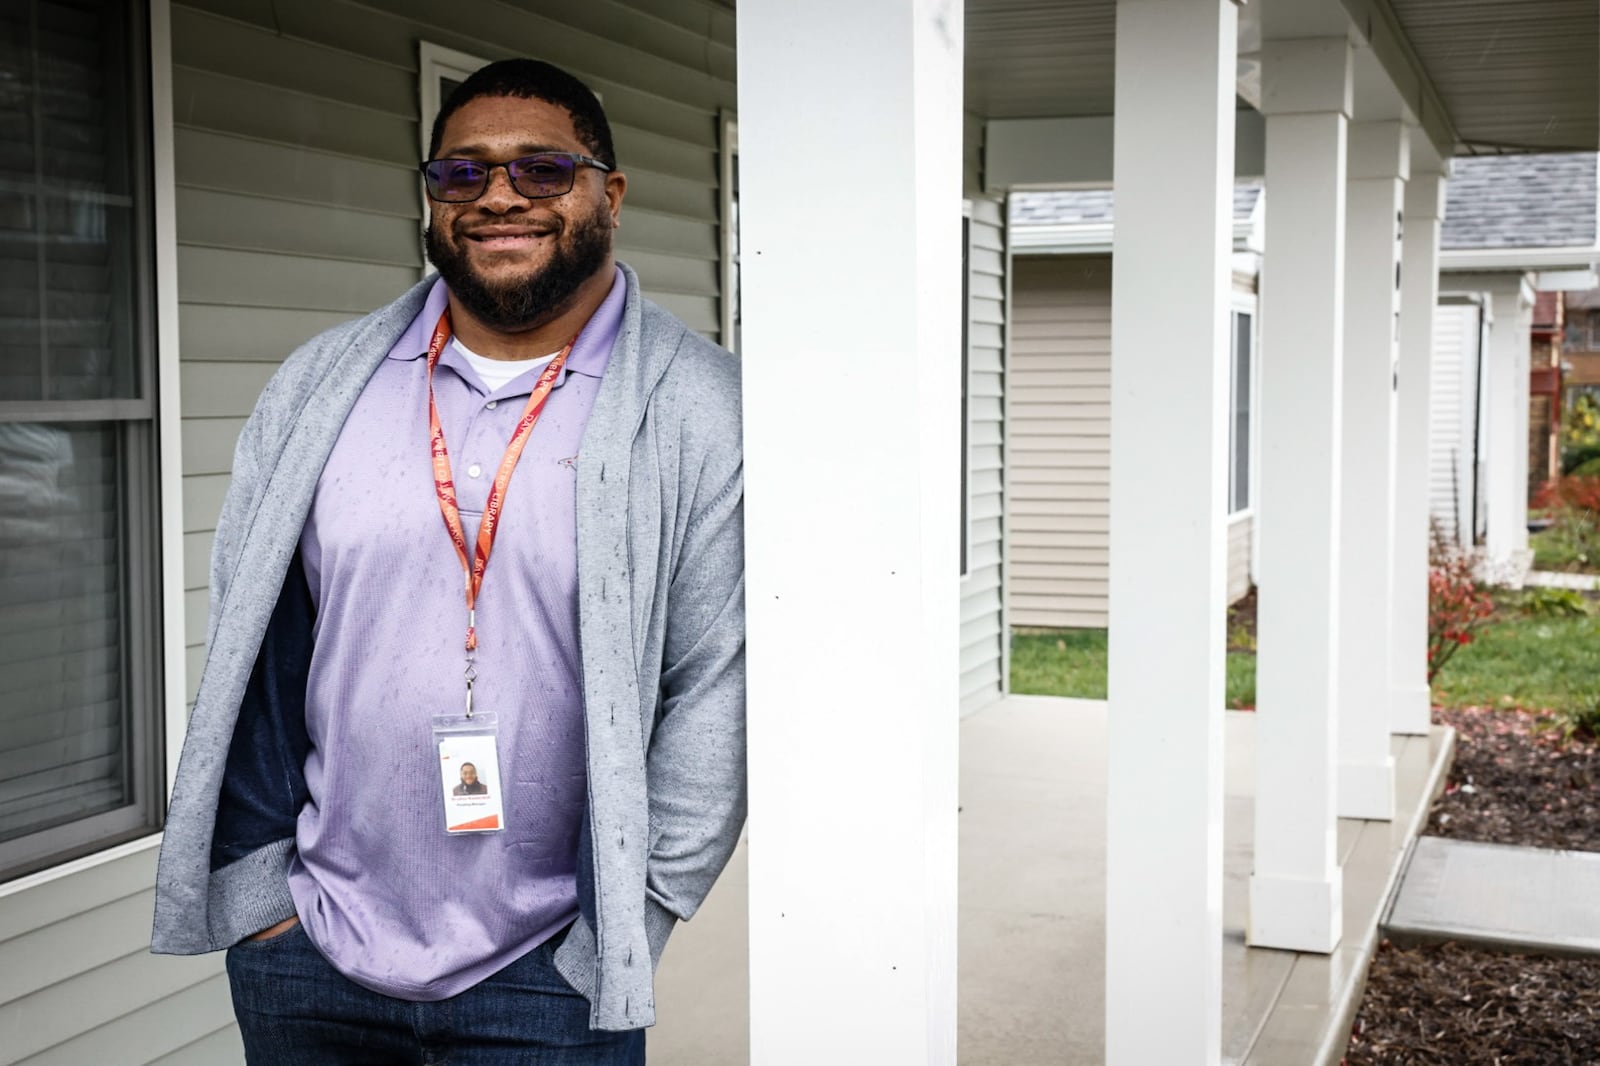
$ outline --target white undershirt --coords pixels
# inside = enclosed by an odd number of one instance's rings
[[[515,378],[531,370],[543,367],[556,357],[559,352],[536,358],[517,360],[506,360],[492,359],[473,352],[460,342],[458,338],[452,337],[451,344],[469,363],[489,392],[494,392]]]

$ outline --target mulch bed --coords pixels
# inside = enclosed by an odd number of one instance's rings
[[[1600,1061],[1600,958],[1558,958],[1503,954],[1454,944],[1403,948],[1382,942],[1369,973],[1367,989],[1344,1063],[1348,1066],[1589,1066]]]
[[[1485,709],[1436,710],[1436,721],[1454,726],[1459,733],[1455,761],[1443,796],[1435,803],[1425,832],[1430,835],[1489,842],[1600,852],[1600,743],[1575,737],[1566,742],[1546,717],[1515,711]]]
[[[1509,954],[1456,944],[1402,948],[1384,941],[1374,960],[1345,1061],[1348,1066],[1590,1066],[1600,1062],[1600,957],[1563,958]],[[1589,739],[1564,740],[1545,718],[1515,710],[1435,710],[1436,719],[1458,729],[1457,756],[1444,793],[1432,808],[1427,834],[1488,842],[1600,851],[1600,745]]]

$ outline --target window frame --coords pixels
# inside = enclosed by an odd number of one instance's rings
[[[418,40],[419,66],[419,164],[427,161],[434,121],[443,103],[441,79],[448,77],[461,82],[474,72],[492,61],[424,40]],[[430,201],[420,176],[417,175],[418,196],[421,207],[421,225],[426,227],[430,214]],[[425,279],[437,273],[432,264],[423,255],[420,276]]]
[[[720,137],[719,166],[720,299],[719,344],[736,355],[740,354],[739,226],[737,184],[739,147],[737,112],[724,110],[719,113]]]
[[[167,0],[123,5],[127,85],[143,92],[130,105],[127,138],[132,156],[132,280],[136,399],[0,401],[0,423],[105,423],[115,426],[119,463],[120,518],[117,548],[121,574],[119,626],[122,652],[123,753],[126,802],[115,808],[50,825],[0,843],[0,890],[33,883],[40,875],[159,832],[170,784],[172,658],[171,633],[181,630],[181,595],[174,605],[169,551],[174,500],[161,455],[175,453],[175,411],[163,410],[158,398],[171,383],[159,341],[163,339],[159,258],[162,200],[171,201],[170,166],[162,173],[162,146],[157,137],[165,119],[165,146],[170,160],[170,77],[159,65],[169,48]]]
[[[1259,326],[1258,299],[1256,295],[1235,291],[1229,306],[1228,427],[1228,444],[1225,516],[1231,523],[1254,516],[1255,491],[1259,482],[1256,464],[1257,452],[1255,445],[1258,430],[1259,346]],[[1238,321],[1241,317],[1248,320],[1248,409],[1244,445],[1246,449],[1246,491],[1243,506],[1235,506],[1237,484],[1235,476],[1238,469],[1237,449],[1239,445],[1237,400],[1239,392]]]

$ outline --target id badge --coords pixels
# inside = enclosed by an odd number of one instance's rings
[[[463,714],[433,716],[433,732],[438,756],[445,829],[448,834],[496,832],[504,829],[503,784],[499,769],[497,745],[498,717],[492,712],[478,712],[470,717]]]

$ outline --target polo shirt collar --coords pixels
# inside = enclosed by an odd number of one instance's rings
[[[619,333],[627,296],[627,280],[619,266],[614,268],[613,283],[605,299],[582,329],[558,379],[557,385],[571,372],[598,379],[603,376],[614,343]],[[422,309],[388,355],[390,359],[409,361],[425,357],[437,322],[448,306],[448,287],[442,278],[436,278]],[[451,362],[452,351],[448,347],[441,357],[441,362]]]

